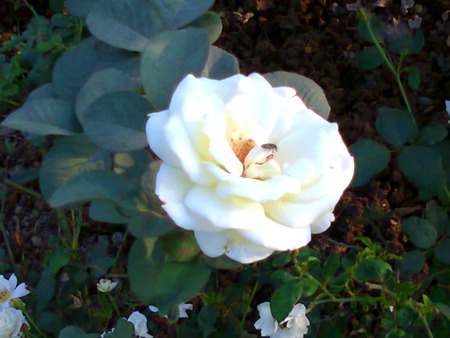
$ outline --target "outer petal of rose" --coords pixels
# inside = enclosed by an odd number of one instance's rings
[[[240,230],[238,231],[241,236],[255,244],[258,245],[275,250],[283,251],[288,250],[295,250],[308,244],[311,239],[311,231],[310,227],[294,228],[289,227],[276,222],[268,218],[267,217],[265,222],[257,223],[255,221],[253,229]]]
[[[213,176],[204,168],[203,159],[201,158],[190,140],[181,120],[176,117],[170,117],[164,128],[165,136],[167,143],[174,153],[179,154],[183,157],[183,161],[181,162],[181,166],[186,174],[189,176],[190,180],[196,183],[204,185],[213,184],[215,180]],[[208,145],[204,146],[208,148]]]
[[[184,200],[190,189],[193,185],[186,174],[180,169],[171,166],[163,162],[161,165],[156,178],[156,193],[162,202],[164,203],[162,207],[176,224],[182,228],[189,230],[198,229],[206,229],[213,232],[216,227],[207,220],[191,212],[185,205]]]
[[[228,231],[211,232],[207,231],[194,231],[195,237],[197,242],[203,253],[204,253],[208,256],[213,258],[221,256],[225,253],[225,248],[227,244],[228,240]]]
[[[232,259],[244,264],[252,263],[264,259],[273,253],[273,250],[260,246],[254,244],[240,237],[238,233],[232,230],[228,231],[214,232],[214,233],[203,231],[195,231],[195,235],[198,245],[204,253],[210,257],[217,257],[225,254]]]
[[[312,234],[316,234],[321,233],[327,230],[329,227],[331,223],[335,218],[333,213],[331,212],[326,212],[311,224],[311,230]]]
[[[270,306],[270,302],[265,302],[258,305],[257,307],[260,317],[255,323],[254,325],[256,329],[261,330],[261,336],[270,336],[277,332],[278,328],[278,324],[271,314]]]
[[[264,209],[260,203],[253,202],[239,197],[221,198],[217,195],[214,188],[196,185],[191,188],[186,197],[185,202],[188,209],[195,214],[206,219],[212,223],[215,227],[229,229],[244,229],[252,227],[265,219]]]
[[[29,294],[30,292],[31,291],[27,290],[26,285],[25,283],[21,283],[16,287],[10,296],[11,299],[18,298],[22,297]]]
[[[308,203],[298,203],[281,200],[272,201],[264,204],[264,208],[268,217],[269,217],[275,221],[293,228],[299,228],[308,227],[326,212],[331,212],[340,197],[340,193],[336,194],[329,194],[320,199],[315,200]]]
[[[181,167],[181,163],[178,155],[174,153],[170,147],[169,147],[164,134],[164,127],[168,120],[168,114],[167,110],[162,112],[150,114],[146,126],[146,133],[148,141],[153,152],[160,158],[167,163],[173,166],[177,167]]]

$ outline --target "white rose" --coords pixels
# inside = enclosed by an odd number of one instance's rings
[[[354,162],[341,138],[336,124],[328,122],[305,106],[292,88],[283,87],[273,88],[261,75],[253,74],[248,77],[238,75],[219,81],[189,75],[179,84],[172,98],[169,109],[158,113],[151,114],[147,124],[147,135],[150,146],[162,162],[156,178],[156,193],[163,203],[163,208],[177,225],[185,229],[194,231],[196,239],[202,251],[211,258],[224,254],[241,263],[251,263],[265,258],[275,251],[295,250],[310,242],[311,234],[325,231],[334,219],[332,212],[342,193],[351,180],[354,170]]]
[[[0,311],[0,338],[15,338],[22,337],[21,329],[23,325],[30,327],[24,316],[22,311],[14,308],[9,307]]]
[[[273,317],[270,308],[270,302],[265,302],[258,305],[257,307],[260,317],[255,323],[254,325],[256,329],[261,330],[261,336],[265,337],[270,335],[270,338],[302,338],[307,333],[310,323],[306,315],[306,309],[304,305],[300,303],[296,304],[286,318],[279,324],[277,322]]]
[[[150,338],[154,337],[152,335],[148,334],[147,322],[147,318],[142,314],[138,311],[135,311],[131,313],[131,314],[127,320],[127,321],[131,322],[134,326],[135,331],[135,335],[139,337]]]

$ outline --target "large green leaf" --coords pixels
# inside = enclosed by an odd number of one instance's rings
[[[428,220],[413,216],[408,218],[404,219],[402,223],[402,231],[408,235],[411,242],[418,248],[427,249],[433,246],[436,242],[438,235],[435,226]]]
[[[361,139],[350,146],[350,150],[355,158],[356,171],[351,186],[354,187],[362,186],[368,182],[370,178],[382,171],[388,164],[390,159],[390,154],[387,148],[380,144],[369,139]]]
[[[98,338],[98,334],[86,334],[86,332],[80,328],[73,326],[67,326],[59,333],[58,338]]]
[[[85,17],[87,16],[92,6],[97,0],[65,0],[66,8],[70,15],[74,16]]]
[[[214,79],[223,79],[239,73],[239,65],[237,59],[231,54],[221,49],[211,45],[209,52],[208,58],[206,62],[205,68],[203,69],[202,76]]]
[[[115,48],[95,39],[91,37],[84,40],[78,45],[67,50],[57,61],[53,70],[53,82],[56,95],[61,98],[69,100],[75,100],[82,86],[90,77],[94,73],[99,70],[113,68],[120,70],[130,75],[134,87],[139,87],[140,83],[139,70],[140,58],[139,54],[134,53]]]
[[[387,263],[381,260],[370,258],[365,258],[359,262],[356,266],[353,271],[355,279],[360,282],[371,281],[382,281],[386,279],[392,272],[391,266]]]
[[[363,50],[357,52],[354,60],[357,66],[363,70],[371,70],[376,68],[383,64],[383,59],[381,55],[375,46],[371,46],[373,47],[368,47],[363,49]]]
[[[419,145],[427,145],[427,146],[435,144],[447,138],[448,133],[447,128],[444,124],[431,123],[431,124],[424,126],[420,131],[418,137],[418,141],[417,141]]]
[[[210,44],[214,43],[219,37],[222,31],[223,25],[222,27],[221,13],[207,12],[201,16],[196,20],[187,26],[186,28],[200,28],[208,31]]]
[[[306,106],[325,119],[327,119],[331,110],[323,90],[316,82],[304,76],[298,74],[281,71],[273,72],[272,73],[264,74],[264,76],[271,85],[275,87],[291,87],[295,89],[298,96],[302,99]]]
[[[120,212],[128,212],[132,214],[126,216],[130,216],[137,212],[134,200],[138,194],[135,187],[123,176],[111,172],[103,171],[89,171],[76,176],[71,179],[64,185],[57,189],[47,202],[53,207],[60,207],[69,206],[77,203],[81,203],[98,199],[103,200],[112,201],[120,208]]]
[[[142,178],[142,176],[146,171],[152,160],[150,154],[145,150],[137,150],[124,153],[118,153],[114,154],[113,159],[113,171],[119,174],[123,175],[132,182],[140,185]]]
[[[401,171],[410,181],[420,189],[424,189],[435,194],[442,190],[447,181],[446,173],[443,167],[442,160],[440,154],[432,148],[421,146],[412,146],[402,150],[399,154],[398,162]]]
[[[91,203],[89,210],[89,217],[95,221],[116,224],[126,224],[131,219],[126,217],[119,213],[119,212],[115,206],[114,203],[106,201],[100,200],[96,200]]]
[[[56,189],[61,187],[73,177],[82,173],[95,170],[108,170],[111,166],[111,156],[109,152],[98,148],[91,144],[84,135],[77,135],[61,139],[55,144],[45,156],[41,168],[39,178],[41,191],[48,200]]]
[[[94,73],[81,88],[76,100],[76,113],[79,120],[82,124],[85,115],[88,109],[89,105],[102,96],[107,93],[122,91],[132,91],[133,89],[129,75],[116,69],[105,69]]]
[[[271,312],[273,316],[279,323],[283,321],[287,316],[300,298],[303,289],[302,285],[298,279],[296,279],[288,282],[276,289],[271,298],[270,302],[270,306]]]
[[[188,74],[200,75],[204,67],[208,56],[209,48],[209,42],[207,32],[201,29],[187,29],[178,31],[165,32],[155,36],[143,51],[141,67],[141,74],[146,94],[150,101],[156,109],[164,109],[168,107],[172,94],[180,80]]]
[[[165,0],[153,0],[151,5],[157,8],[160,19],[163,23],[165,30],[174,30],[190,23],[202,15],[214,4],[214,0],[173,0],[169,1]]]
[[[122,92],[107,93],[96,100],[89,106],[86,114],[82,122],[85,133],[90,140],[98,146],[114,153],[126,152],[139,149],[143,149],[147,144],[147,139],[145,133],[145,126],[147,118],[147,114],[153,110],[152,106],[145,98],[134,92]]]
[[[397,262],[402,278],[408,278],[422,270],[425,263],[425,255],[419,250],[415,250],[406,253],[402,256],[401,261]]]
[[[394,146],[399,147],[403,146],[407,142],[412,140],[417,134],[418,130],[413,115],[407,111],[393,108],[379,108],[375,126],[378,132],[386,142]]]
[[[98,0],[92,6],[86,20],[87,26],[92,34],[97,38],[113,46],[133,51],[142,51],[145,47],[151,37],[163,30],[163,26],[162,19],[159,12],[150,1],[142,0]]]
[[[72,135],[81,132],[81,128],[76,118],[73,105],[66,101],[52,98],[41,98],[28,101],[20,108],[8,116],[1,124],[9,128],[40,135]]]

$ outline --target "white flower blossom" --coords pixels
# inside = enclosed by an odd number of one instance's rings
[[[8,308],[11,300],[15,298],[19,298],[29,294],[29,290],[27,290],[25,282],[20,284],[21,285],[17,285],[17,277],[13,273],[7,281],[4,276],[0,274],[0,310],[3,309]]]
[[[148,140],[151,148],[162,161],[156,179],[156,193],[163,203],[163,208],[177,225],[187,230],[193,230],[198,244],[203,252],[210,257],[217,257],[224,254],[241,263],[251,263],[266,258],[275,251],[295,250],[308,244],[313,234],[325,231],[334,219],[333,210],[352,178],[354,170],[354,163],[338,131],[337,123],[330,123],[305,106],[292,88],[283,87],[273,88],[259,73],[248,76],[238,75],[222,80],[199,78],[189,75],[179,84],[174,93],[168,110],[151,114],[146,129]]]
[[[0,310],[0,338],[16,338],[23,337],[23,329],[22,331],[23,326],[29,328],[29,325],[24,316],[21,310],[16,309],[11,307],[8,307]]]
[[[97,283],[97,287],[98,291],[106,293],[109,292],[115,288],[117,284],[117,282],[112,282],[111,280],[107,279],[100,279],[99,283]]]
[[[147,318],[142,314],[138,311],[133,311],[127,320],[133,324],[135,329],[135,335],[139,337],[150,338],[154,337],[152,335],[148,334],[147,322]]]
[[[450,100],[446,100],[445,102],[446,108],[447,113],[449,117],[449,119],[448,123],[450,124]]]
[[[188,310],[192,310],[193,309],[193,305],[189,303],[182,303],[178,305],[179,317],[180,318],[188,318],[189,316],[187,312]],[[150,305],[149,308],[149,310],[155,313],[156,313],[159,311],[158,307]],[[167,318],[168,318],[166,314],[164,317]]]
[[[304,305],[300,303],[296,304],[286,318],[279,324],[272,316],[269,302],[265,302],[258,305],[257,308],[259,312],[260,318],[256,321],[254,325],[256,329],[261,330],[261,336],[265,337],[270,336],[270,338],[302,338],[307,333],[310,323],[306,315],[306,309]]]

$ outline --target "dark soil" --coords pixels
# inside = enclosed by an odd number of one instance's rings
[[[375,129],[375,118],[377,109],[383,106],[403,108],[403,104],[393,78],[385,66],[372,71],[361,71],[353,63],[354,53],[367,45],[358,37],[356,12],[346,11],[346,1],[305,0],[301,1],[285,0],[228,1],[218,0],[212,9],[223,14],[223,32],[216,45],[235,55],[239,60],[241,72],[246,75],[253,72],[264,73],[280,70],[298,73],[314,80],[324,89],[332,110],[330,120],[338,123],[342,136],[349,145],[362,138],[367,138],[382,142]],[[363,187],[347,190],[335,210],[336,221],[325,234],[315,236],[312,245],[321,250],[345,251],[344,247],[333,244],[327,238],[349,244],[355,244],[355,238],[365,236],[386,242],[386,248],[399,255],[410,249],[405,236],[400,233],[402,216],[421,213],[425,205],[417,199],[417,190],[406,181],[393,160],[389,167]],[[450,3],[444,0],[422,1],[420,12],[417,6],[405,13],[400,8],[400,1],[373,10],[386,20],[407,20],[417,14],[423,18],[422,26],[425,36],[425,46],[420,53],[407,59],[407,63],[419,65],[422,77],[420,89],[415,92],[409,91],[407,95],[420,125],[433,121],[446,122],[444,99],[450,99],[450,59],[449,46],[450,18],[443,22],[443,12],[450,10]],[[54,212],[43,202],[13,188],[9,187],[5,202],[4,219],[13,251],[18,262],[24,257],[38,270],[46,249],[48,236],[56,234],[57,222]],[[29,168],[39,167],[41,158],[39,151],[15,131],[0,129],[0,165],[11,174],[17,173]],[[12,1],[7,1],[6,6],[0,5],[0,26],[3,38],[17,29],[17,22],[23,23],[32,16],[26,9],[12,10]],[[391,217],[371,225],[365,210],[376,205],[387,213],[394,211]],[[41,14],[49,14],[45,1],[36,1],[36,9]],[[38,191],[37,182],[32,182],[25,186]],[[2,113],[3,119],[10,109]]]

